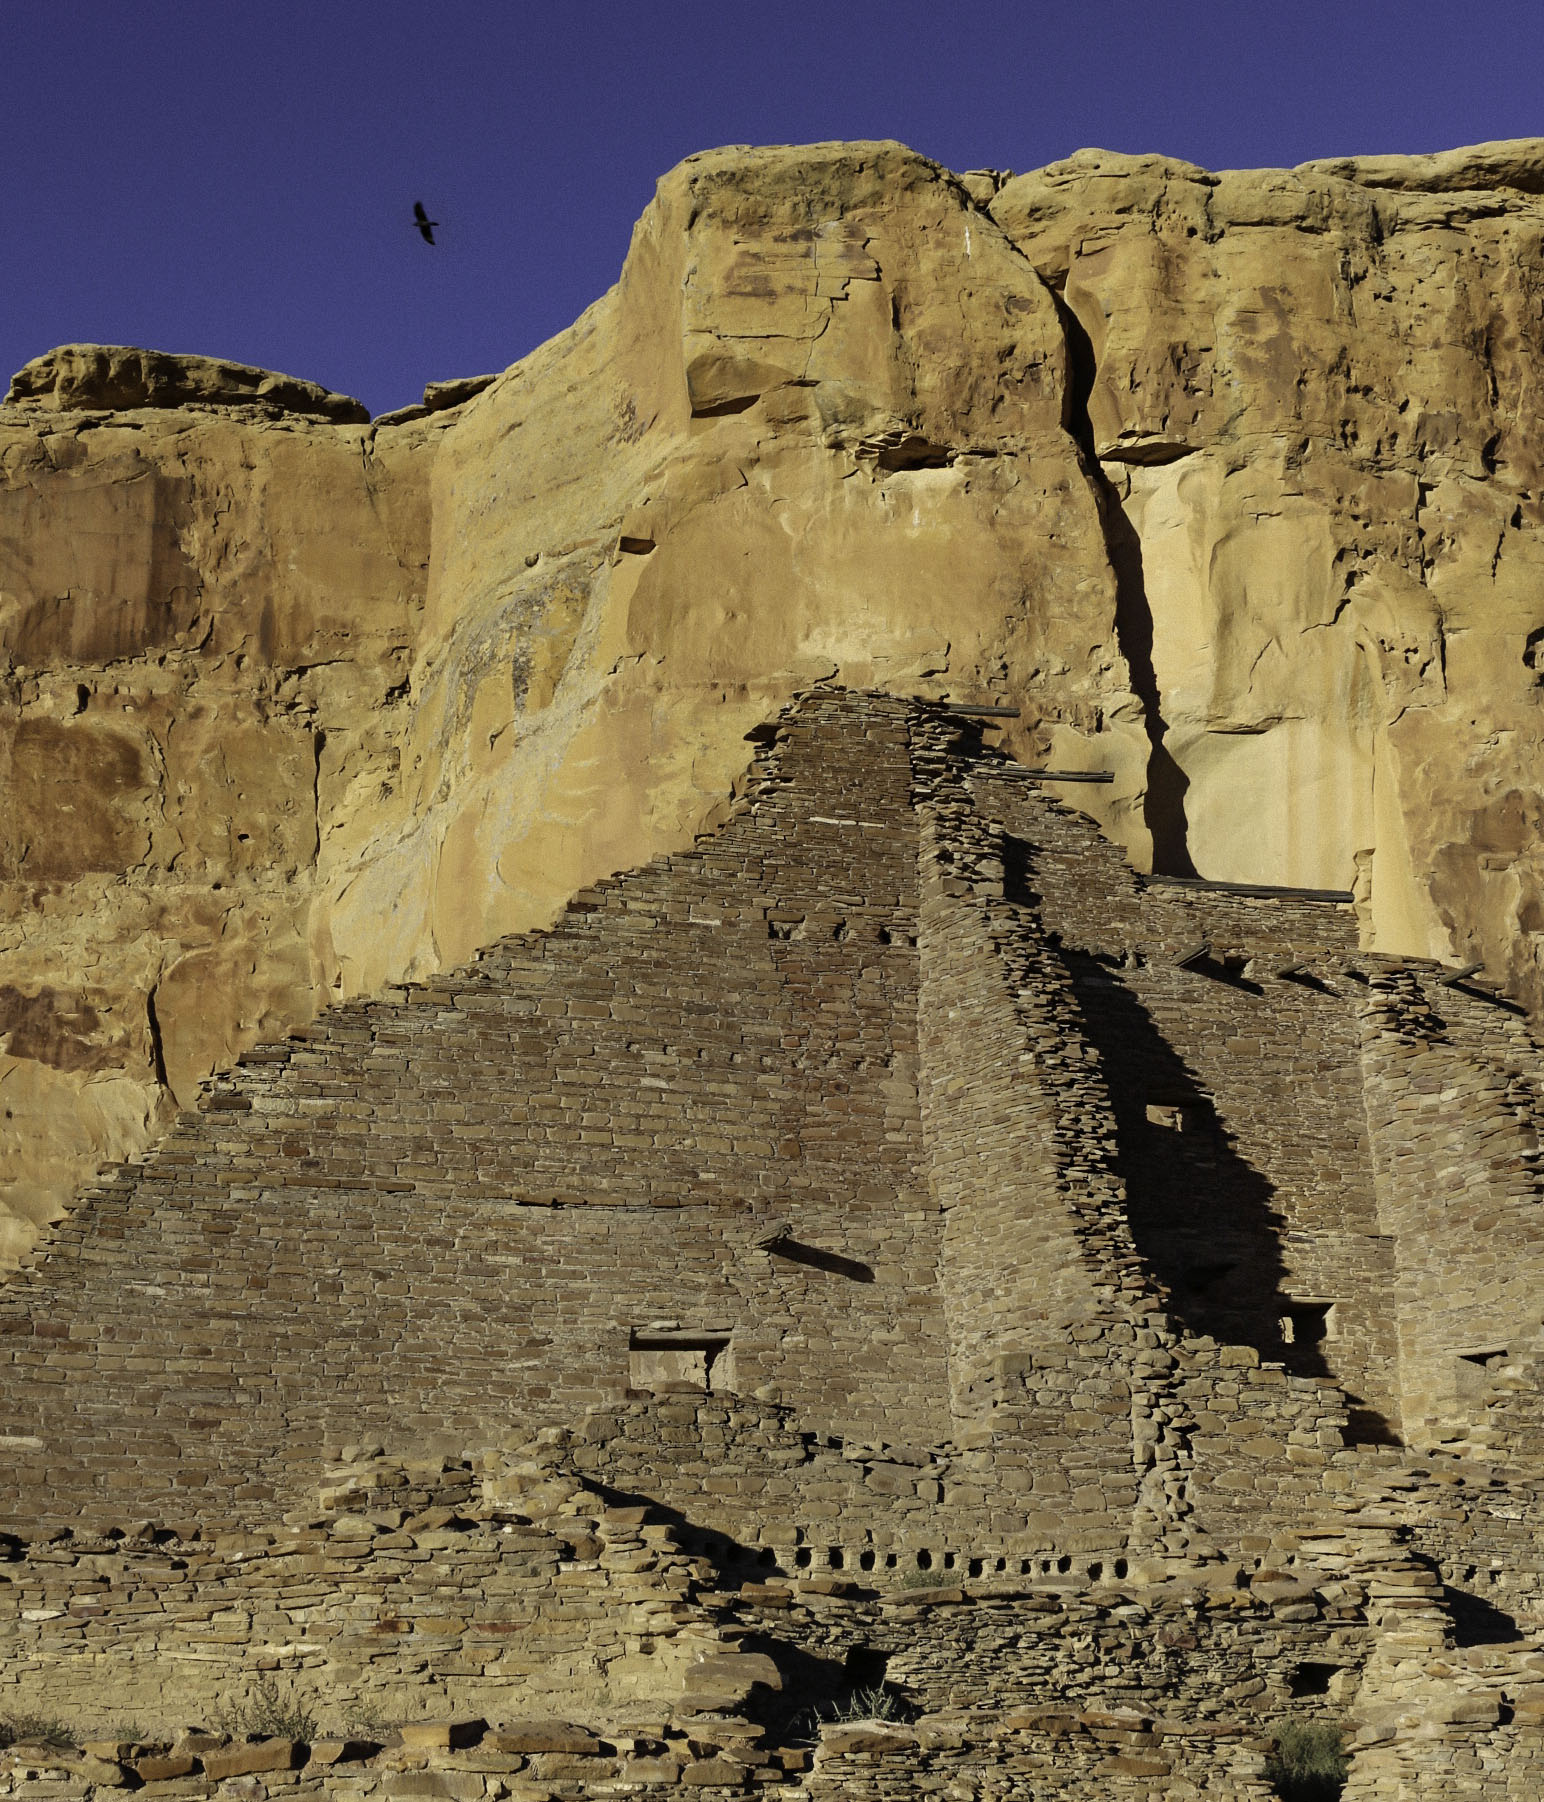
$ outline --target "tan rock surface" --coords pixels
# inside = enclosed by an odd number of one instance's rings
[[[671,172],[639,224],[619,283],[568,330],[491,383],[433,384],[425,404],[372,429],[322,389],[211,360],[68,346],[21,373],[0,428],[0,1256],[19,1250],[97,1161],[131,1152],[211,1068],[335,998],[451,964],[496,935],[546,921],[584,881],[684,843],[717,815],[749,755],[743,734],[815,677],[1022,708],[1004,742],[1025,760],[1114,771],[1113,785],[1074,793],[1137,858],[1214,877],[1358,888],[1368,940],[1382,947],[1473,959],[1541,1002],[1540,683],[1544,668],[1537,413],[1544,355],[1543,144],[1237,174],[1089,151],[1028,177],[953,176],[894,144],[708,153]]]
[[[279,414],[273,406],[221,404],[221,410],[54,411],[47,405],[0,410],[0,1260],[16,1253],[101,1161],[132,1154],[213,1067],[310,1015],[317,1003],[305,940],[321,829],[353,767],[368,758],[408,671],[427,558],[423,482],[410,480],[416,442]]]
[[[1536,1008],[1544,998],[1540,757],[1544,635],[1538,410],[1544,383],[1544,142],[1529,140],[1418,157],[1350,159],[1284,171],[1207,173],[1187,164],[1090,152],[1003,185],[992,214],[1063,298],[1082,330],[1092,445],[1135,533],[1133,564],[1153,619],[1152,670],[1174,757],[1187,780],[1188,849],[1204,875],[1359,887],[1371,940],[1380,947],[1483,961]]]
[[[199,356],[180,356],[134,347],[75,344],[62,346],[30,362],[13,378],[7,398],[53,411],[126,410],[149,408],[259,406],[274,413],[328,419],[338,423],[367,423],[370,415],[360,402],[304,380],[221,359]]]
[[[747,763],[744,735],[801,684],[823,676],[934,694],[1020,697],[1070,743],[1061,756],[1112,761],[1124,773],[1117,808],[1139,788],[1145,746],[1113,637],[1113,583],[1103,555],[1097,500],[1063,428],[1065,348],[1053,298],[951,176],[894,145],[699,156],[668,176],[637,229],[620,284],[567,331],[467,405],[434,462],[430,583],[399,781],[336,833],[325,899],[314,916],[315,956],[348,993],[454,961],[497,934],[546,920],[583,881],[690,839]],[[1112,709],[1131,718],[1111,744],[1079,748]]]

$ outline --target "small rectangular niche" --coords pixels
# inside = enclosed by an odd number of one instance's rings
[[[735,1385],[730,1331],[655,1326],[631,1329],[629,1344],[629,1387],[653,1393],[685,1393],[732,1392]]]
[[[1336,1337],[1335,1301],[1308,1298],[1288,1298],[1279,1322],[1284,1343],[1300,1346],[1314,1346]]]
[[[1305,1661],[1294,1666],[1289,1675],[1289,1693],[1295,1698],[1330,1694],[1333,1682],[1341,1667],[1327,1662]]]
[[[1494,1375],[1507,1362],[1508,1352],[1505,1347],[1478,1347],[1457,1352],[1454,1357],[1455,1388],[1460,1401],[1477,1404],[1482,1401],[1492,1387]]]
[[[1146,1105],[1146,1119],[1149,1125],[1173,1132],[1196,1134],[1205,1132],[1209,1124],[1209,1111],[1204,1103],[1191,1099],[1181,1100],[1149,1100]]]

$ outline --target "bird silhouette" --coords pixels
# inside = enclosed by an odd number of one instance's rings
[[[413,210],[416,227],[423,238],[430,246],[435,244],[433,229],[439,222],[429,218],[422,201],[415,201]]]

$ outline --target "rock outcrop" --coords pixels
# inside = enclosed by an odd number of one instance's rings
[[[1537,397],[1544,379],[1544,144],[1530,141],[1417,158],[1369,158],[1242,174],[1089,151],[1029,176],[953,175],[893,143],[710,152],[671,172],[638,226],[619,283],[572,327],[491,383],[434,384],[423,406],[370,425],[344,396],[234,364],[76,345],[27,365],[0,418],[0,1257],[16,1255],[100,1161],[132,1152],[211,1070],[335,1000],[448,967],[500,934],[547,922],[583,883],[681,845],[721,817],[749,757],[743,735],[813,679],[1017,708],[1001,740],[1022,761],[1114,775],[1078,794],[1141,867],[1354,891],[1367,945],[1483,964],[1532,1008],[1544,1000],[1539,687],[1544,667]]]
[[[1538,247],[1544,144],[1529,141],[1417,158],[1353,159],[1290,171],[1208,174],[1185,163],[1087,154],[1005,184],[991,202],[993,216],[1065,302],[1087,387],[1087,439],[1128,525],[1122,568],[1153,624],[1148,690],[1167,725],[1164,743],[1183,775],[1186,848],[1204,874],[1359,884],[1368,931],[1380,946],[1482,960],[1540,1003],[1539,684],[1544,669],[1537,401],[1544,375],[1544,264]]]
[[[7,400],[57,412],[126,411],[155,408],[260,406],[278,414],[290,414],[348,424],[368,423],[369,412],[361,403],[311,382],[220,359],[172,355],[130,347],[77,344],[62,346],[28,364],[13,378]]]

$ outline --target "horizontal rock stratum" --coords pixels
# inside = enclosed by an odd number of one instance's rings
[[[26,366],[0,415],[0,1256],[14,1258],[102,1161],[133,1153],[242,1048],[304,1022],[325,1004],[452,966],[500,934],[547,922],[585,882],[680,847],[721,818],[750,758],[744,735],[815,680],[1018,709],[1000,739],[1023,762],[1113,775],[1076,793],[1140,868],[1354,892],[1364,946],[1475,964],[1533,1010],[1544,1000],[1540,764],[1544,597],[1538,414],[1544,378],[1544,142],[1529,140],[1411,158],[1363,157],[1248,173],[1090,151],[1029,175],[953,174],[893,143],[711,151],[663,178],[616,283],[574,326],[489,383],[432,384],[424,407],[372,425],[346,396],[233,363],[113,347],[67,346]]]

